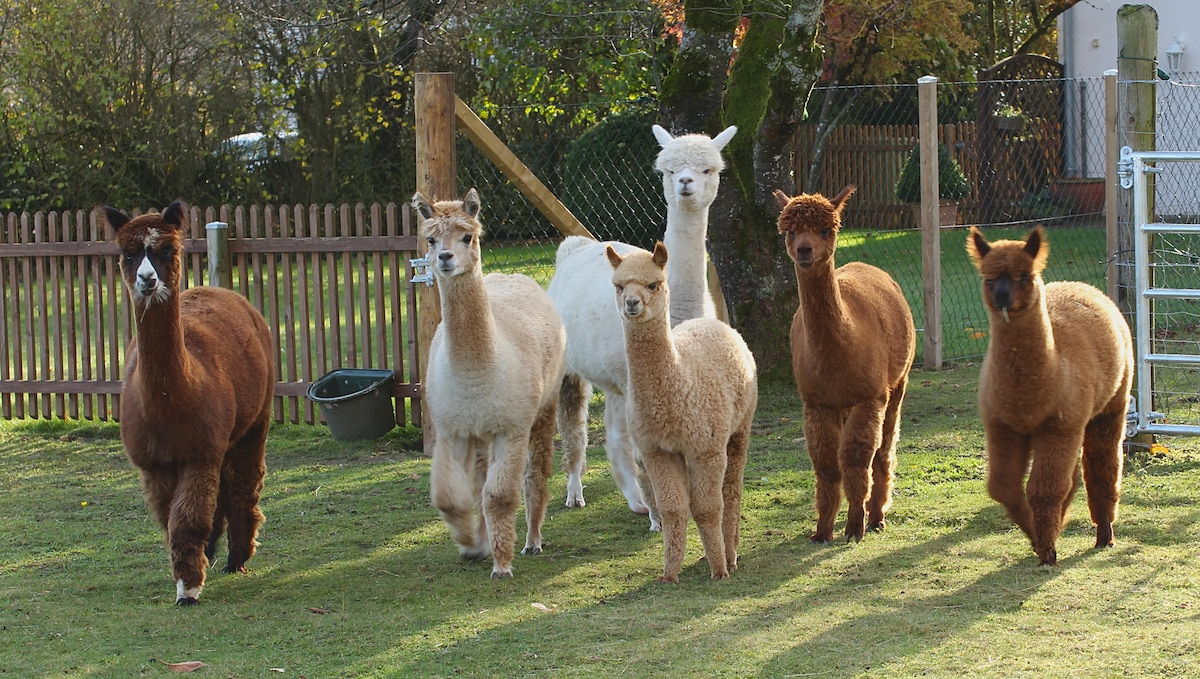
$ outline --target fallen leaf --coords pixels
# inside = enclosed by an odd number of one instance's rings
[[[545,613],[552,613],[556,611],[557,607],[555,606],[547,606],[543,604],[534,602],[530,605],[536,609]]]
[[[269,668],[269,671],[273,672],[282,673],[280,674],[285,673],[285,668]]]
[[[166,665],[171,671],[179,673],[188,673],[193,672],[203,667],[208,666],[206,663],[198,661],[186,661],[188,662],[174,663],[167,663]]]
[[[308,610],[311,612],[318,614],[325,614],[333,612],[329,609],[310,607]]]

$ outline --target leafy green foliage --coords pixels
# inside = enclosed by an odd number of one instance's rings
[[[573,143],[564,161],[563,202],[599,240],[620,240],[652,249],[655,238],[660,238],[666,221],[666,208],[661,189],[661,177],[653,170],[659,147],[650,129],[657,119],[657,110],[643,110],[610,116],[591,128]]]
[[[944,145],[938,144],[938,154],[939,184],[938,188],[939,198],[946,200],[959,200],[967,194],[968,188],[965,177],[960,166]],[[916,146],[907,157],[895,187],[895,196],[903,202],[915,203],[920,201],[920,149]]]

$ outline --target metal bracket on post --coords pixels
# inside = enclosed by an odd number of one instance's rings
[[[427,254],[426,256],[409,260],[409,264],[414,270],[414,276],[410,282],[414,284],[423,283],[428,287],[434,286],[434,276],[431,268],[432,264]]]
[[[1120,148],[1120,158],[1117,164],[1117,173],[1120,179],[1121,188],[1128,190],[1133,188],[1133,164],[1132,155],[1133,151],[1131,147],[1127,145]]]

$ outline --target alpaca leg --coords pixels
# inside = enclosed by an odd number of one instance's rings
[[[528,434],[512,436],[499,435],[493,442],[493,452],[483,490],[482,508],[490,538],[493,557],[493,570],[491,575],[494,579],[512,577],[512,563],[515,539],[515,521],[520,498],[521,481],[525,474],[529,443]]]
[[[221,536],[225,530],[228,512],[228,485],[225,481],[223,469],[222,482],[218,492],[216,508],[214,513],[212,530],[208,539],[204,554],[211,564],[214,559],[217,545]]]
[[[749,425],[753,417],[748,417],[745,428],[732,435],[727,446],[727,461],[722,487],[723,501],[722,528],[725,551],[725,561],[729,573],[737,571],[737,551],[740,541],[740,523],[744,478],[744,469],[746,464],[750,430]]]
[[[530,445],[530,456],[524,479],[524,498],[527,527],[527,538],[521,554],[540,554],[543,546],[541,531],[549,498],[547,484],[553,469],[553,456],[554,450],[553,437],[555,430],[555,407],[552,403],[541,411],[531,432]]]
[[[649,530],[653,532],[658,532],[662,530],[659,510],[658,510],[653,487],[648,475],[640,452],[634,443],[634,454],[638,476],[638,484],[647,507],[650,521]]]
[[[1039,560],[1039,565],[1058,565],[1055,544],[1063,525],[1062,507],[1067,496],[1074,486],[1079,453],[1082,443],[1082,433],[1040,434],[1034,437],[1034,456],[1027,485],[1027,495],[1033,518],[1034,533],[1033,546]]]
[[[1083,447],[1083,473],[1086,486],[1090,516],[1096,527],[1096,548],[1109,547],[1114,544],[1113,525],[1117,518],[1123,471],[1122,439],[1124,434],[1124,405],[1095,417],[1085,428]]]
[[[173,575],[176,583],[178,605],[196,605],[205,580],[208,560],[204,553],[212,528],[212,524],[220,483],[220,470],[219,465],[193,464],[182,467],[175,497],[171,505],[168,529],[168,541],[171,555]]]
[[[627,416],[627,400],[625,395],[611,391],[605,393],[605,423],[606,433],[605,448],[613,478],[626,500],[631,511],[638,514],[649,514],[649,509],[645,503],[638,480],[638,469],[634,446],[630,432]]]
[[[653,488],[661,518],[664,549],[664,564],[663,575],[657,580],[662,583],[677,583],[686,546],[686,534],[689,504],[687,483],[688,475],[684,459],[681,455],[664,451],[660,449],[642,451],[644,463]]]
[[[808,452],[813,465],[815,480],[815,505],[817,513],[816,531],[809,537],[810,541],[827,544],[832,540],[833,528],[841,502],[841,488],[842,478],[838,460],[838,448],[841,436],[843,421],[841,413],[837,409],[805,404],[804,415],[805,434]]]
[[[569,508],[582,507],[586,505],[583,494],[582,476],[586,471],[587,427],[588,403],[592,388],[590,384],[577,375],[569,374],[564,377],[560,388],[558,418],[558,427],[561,434],[563,450],[563,466],[567,475],[567,490],[565,506]]]
[[[713,580],[729,579],[723,531],[723,516],[724,494],[723,489],[727,468],[726,451],[717,452],[703,451],[702,456],[688,458],[686,466],[689,490],[689,509],[698,529]]]
[[[268,419],[252,429],[227,453],[222,476],[222,495],[226,498],[228,525],[228,556],[224,573],[245,572],[245,563],[254,555],[257,545],[257,533],[265,518],[258,506],[266,470],[265,457],[265,447],[269,423]],[[218,530],[214,524],[214,533]]]
[[[179,476],[179,469],[174,465],[162,465],[151,467],[139,468],[141,482],[145,501],[157,519],[164,531],[168,530],[171,507],[177,487]]]
[[[867,504],[867,530],[874,532],[884,531],[886,525],[885,516],[891,505],[894,470],[896,465],[896,449],[899,436],[901,408],[906,389],[907,379],[906,377],[890,395],[884,415],[881,443],[873,458],[871,492]]]
[[[491,453],[491,444],[476,437],[470,437],[467,457],[467,473],[471,480],[472,514],[475,528],[474,543],[478,548],[478,553],[463,556],[480,561],[491,554],[491,543],[490,536],[482,508],[483,492],[486,483]]]
[[[1032,512],[1026,496],[1024,479],[1032,451],[1031,438],[996,426],[988,426],[986,432],[986,443],[988,463],[988,477],[987,486],[990,497],[1005,507],[1007,514],[1032,542],[1034,538],[1034,529]]]
[[[475,511],[477,496],[474,476],[475,458],[470,440],[466,437],[453,437],[443,433],[437,437],[431,467],[431,501],[450,531],[452,539],[458,545],[460,554],[466,559],[477,560],[487,556],[486,539],[482,545],[477,538]]]
[[[860,542],[865,532],[866,502],[872,491],[872,470],[875,453],[880,447],[886,402],[858,404],[851,409],[844,427],[839,455],[842,477],[842,482],[847,504],[847,514],[845,531],[846,541]]]

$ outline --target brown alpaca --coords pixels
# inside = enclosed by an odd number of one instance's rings
[[[817,524],[810,541],[830,543],[843,489],[848,503],[845,539],[859,541],[864,536],[864,516],[867,530],[882,531],[890,504],[901,408],[915,351],[915,329],[909,307],[898,284],[884,271],[864,263],[849,263],[835,270],[834,257],[842,210],[854,187],[849,185],[831,200],[819,194],[804,194],[791,198],[778,189],[774,194],[782,210],[778,220],[778,231],[784,235],[788,255],[794,262],[800,302],[793,318],[790,335],[794,379],[803,402],[806,445],[814,468]]]
[[[1069,507],[1080,481],[1080,451],[1091,519],[1096,525],[1096,548],[1111,546],[1118,507],[1123,464],[1121,444],[1133,372],[1131,333],[1118,308],[1100,290],[1081,282],[1042,283],[1050,247],[1040,225],[1023,241],[1002,240],[990,244],[976,226],[971,228],[965,249],[983,277],[983,297],[989,316],[991,338],[979,379],[978,404],[986,433],[989,468],[988,491],[1030,539],[1041,565],[1057,565],[1056,540],[1067,520]],[[1023,483],[1027,467],[1029,472],[1027,487]]]
[[[120,250],[120,269],[132,304],[137,333],[129,345],[121,401],[120,433],[128,458],[139,471],[146,501],[165,530],[179,605],[197,604],[209,561],[227,523],[229,552],[225,572],[245,572],[245,563],[255,552],[257,531],[264,518],[257,506],[265,472],[264,450],[272,415],[274,342],[261,314],[241,296],[229,290],[199,286],[180,292],[183,237],[186,226],[186,206],[177,200],[163,212],[129,218],[112,207],[104,210]]]
[[[743,476],[752,421],[757,401],[757,379],[754,358],[738,333],[723,322],[710,318],[691,319],[670,329],[670,305],[666,271],[667,250],[660,241],[653,254],[639,249],[622,258],[610,245],[605,252],[614,269],[612,279],[623,324],[629,373],[629,411],[633,440],[640,450],[661,521],[664,546],[664,567],[660,582],[677,583],[685,549],[689,510],[698,527],[713,579],[726,579],[737,567]]]

